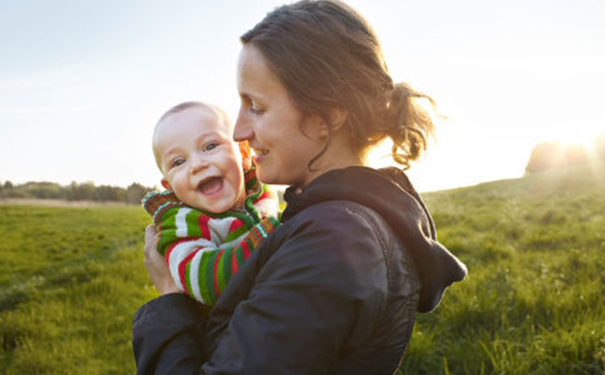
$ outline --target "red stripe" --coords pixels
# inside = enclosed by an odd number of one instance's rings
[[[166,264],[169,264],[169,261],[170,255],[174,248],[179,244],[183,242],[186,242],[191,240],[195,238],[188,237],[186,238],[181,238],[172,243],[167,249],[164,256],[165,258]]]
[[[208,240],[211,240],[210,235],[210,233],[208,223],[210,219],[210,217],[206,215],[199,215],[198,224],[199,228],[201,232],[201,237]]]
[[[249,247],[247,242],[243,242],[242,245],[242,252],[244,259],[244,260],[248,258],[250,256],[250,252]]]
[[[243,220],[239,219],[235,219],[231,222],[229,232],[232,232],[241,227],[245,225],[244,224]]]
[[[189,292],[186,287],[186,283],[185,276],[187,265],[194,256],[196,255],[197,251],[195,251],[190,254],[180,263],[178,267],[179,277],[183,290],[185,290]]]
[[[270,193],[267,191],[266,191],[262,193],[261,194],[254,202],[254,203],[258,203],[260,201],[264,199],[266,199],[270,197]]]
[[[238,270],[238,266],[236,258],[236,251],[233,251],[232,253],[232,257],[231,261],[232,265],[231,266],[231,273],[233,274]]]
[[[223,255],[224,250],[220,250],[215,259],[215,261],[213,269],[213,282],[216,295],[218,297],[220,293],[219,292],[218,282],[217,277],[217,273],[219,261]]]

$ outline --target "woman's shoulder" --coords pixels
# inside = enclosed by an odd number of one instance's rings
[[[332,200],[321,202],[311,205],[290,218],[284,224],[296,225],[314,223],[318,225],[324,225],[328,228],[337,229],[341,227],[348,226],[354,227],[368,225],[368,221],[377,222],[382,222],[385,224],[384,220],[378,212],[364,205],[348,200]]]
[[[321,255],[328,248],[330,253],[344,253],[349,254],[363,252],[369,255],[380,256],[396,240],[392,230],[385,220],[374,210],[361,204],[346,200],[332,200],[311,205],[285,221],[279,229],[276,238],[278,242],[274,244],[282,251],[303,251],[308,254],[316,252]]]

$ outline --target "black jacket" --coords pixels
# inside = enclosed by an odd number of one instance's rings
[[[433,223],[422,201],[402,172],[394,168],[379,171],[363,167],[351,167],[326,173],[314,180],[298,195],[290,187],[285,195],[288,205],[282,216],[283,225],[267,238],[236,273],[211,312],[206,326],[195,302],[184,295],[172,294],[154,300],[137,310],[133,327],[133,345],[139,373],[278,374],[389,374],[395,371],[410,338],[416,311],[429,311],[436,307],[446,286],[465,277],[466,268],[436,240]]]

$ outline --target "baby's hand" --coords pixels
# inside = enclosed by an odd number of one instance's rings
[[[148,213],[153,217],[156,212],[159,208],[167,203],[173,203],[178,205],[182,205],[182,203],[177,197],[172,190],[167,190],[162,192],[151,192],[146,195],[143,199],[142,204],[147,213]]]
[[[163,256],[156,251],[156,241],[157,231],[154,225],[151,224],[146,227],[145,234],[145,243],[144,250],[145,260],[144,264],[148,272],[148,275],[155,287],[161,295],[180,292],[170,273],[169,269],[165,261]]]

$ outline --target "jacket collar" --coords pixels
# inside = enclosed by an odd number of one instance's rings
[[[418,311],[429,312],[437,306],[447,286],[464,278],[467,272],[466,266],[453,255],[441,244],[437,242],[435,228],[427,208],[403,171],[393,167],[378,170],[366,167],[353,166],[347,168],[329,171],[315,179],[298,194],[295,187],[289,187],[284,194],[287,206],[282,215],[282,220],[286,221],[300,211],[314,204],[330,200],[348,200],[368,207],[378,212],[391,227],[396,235],[404,244],[415,263],[422,285],[418,307]]]

